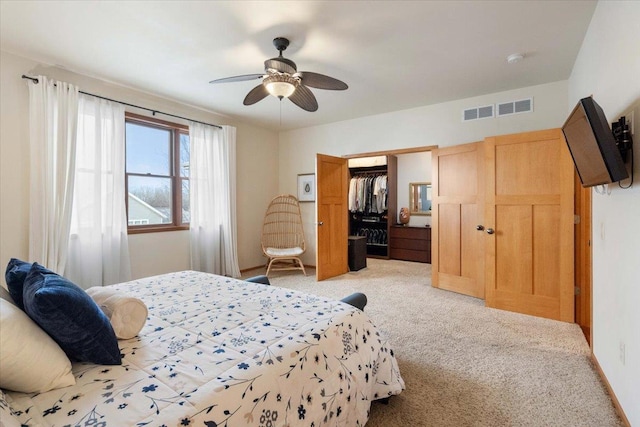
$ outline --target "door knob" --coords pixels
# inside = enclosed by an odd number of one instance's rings
[[[484,229],[484,226],[482,225],[477,225],[476,228],[476,230],[481,231],[485,230]]]
[[[322,226],[323,224],[322,220],[321,222],[320,220],[317,224],[319,225],[317,226]]]
[[[494,234],[495,231],[493,230],[495,229],[489,228],[486,229],[487,234]]]

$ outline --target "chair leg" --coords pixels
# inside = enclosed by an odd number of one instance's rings
[[[296,260],[297,260],[299,264],[301,269],[302,269],[304,276],[307,276],[307,274],[304,266],[303,263],[300,258],[296,258]]]
[[[302,270],[305,276],[307,275],[304,265],[299,257],[289,257],[287,258],[269,258],[269,260],[266,267],[266,271],[265,275],[268,276],[270,271],[273,266],[273,262],[277,264],[274,268],[274,271],[279,270],[292,270],[297,269]],[[283,263],[286,265],[279,264],[277,263]]]

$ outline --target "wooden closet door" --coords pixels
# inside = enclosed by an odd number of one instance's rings
[[[316,279],[320,281],[343,274],[348,272],[348,168],[346,159],[320,154],[316,154],[316,220],[317,224],[316,245]]]
[[[432,152],[432,182],[433,190],[432,213],[432,286],[484,299],[485,290],[483,265],[484,261],[483,232],[476,229],[482,225],[484,201],[483,142],[438,149]]]
[[[486,306],[559,320],[574,322],[574,256],[573,225],[574,180],[573,165],[560,128],[542,131],[485,138],[486,182],[486,199],[485,222],[486,231],[493,232],[485,235],[486,266]]]

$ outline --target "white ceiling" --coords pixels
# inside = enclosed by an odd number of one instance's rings
[[[597,2],[573,0],[515,1],[102,1],[0,1],[0,49],[77,72],[130,86],[274,130],[287,130],[438,103],[522,87],[568,79]],[[264,59],[278,56],[271,40],[278,36],[288,37],[292,43],[283,55],[296,62],[299,70],[322,73],[347,82],[348,91],[329,91],[312,89],[319,103],[319,111],[311,113],[301,110],[289,101],[269,97],[251,106],[242,105],[243,98],[259,81],[250,81],[211,85],[210,80],[243,74],[262,73]],[[523,53],[526,59],[516,64],[507,64],[506,57],[515,52]]]

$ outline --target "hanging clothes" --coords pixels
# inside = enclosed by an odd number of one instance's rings
[[[378,174],[380,175],[354,176],[350,181],[349,188],[348,203],[349,211],[354,213],[357,212],[367,214],[373,213],[380,214],[387,210],[387,197],[388,193],[387,184],[387,174]]]
[[[350,181],[348,197],[348,208],[350,212],[356,212],[357,208],[357,179],[353,177]]]
[[[377,177],[374,188],[374,193],[376,201],[376,208],[378,213],[383,213],[387,208],[387,175],[382,175]]]

